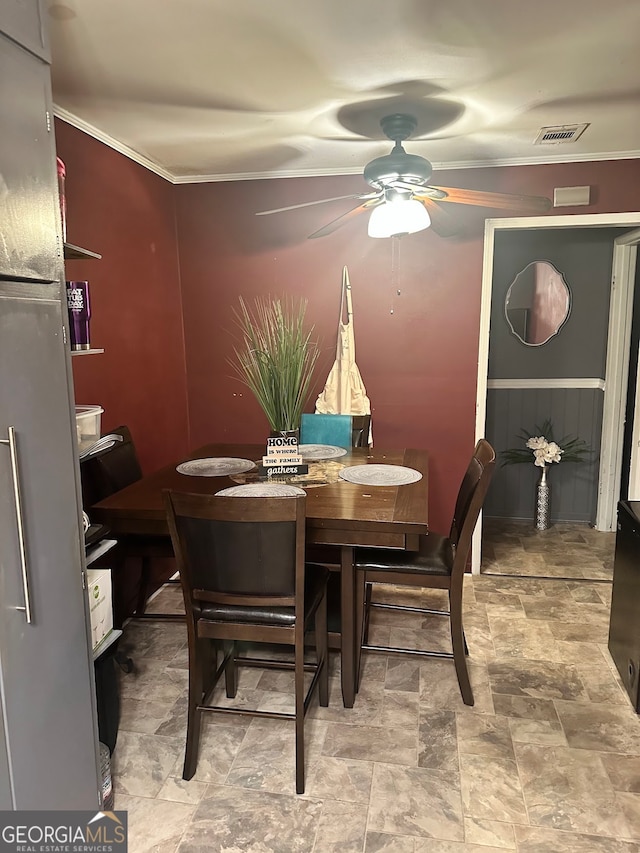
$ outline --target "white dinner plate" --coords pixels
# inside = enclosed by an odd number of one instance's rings
[[[261,482],[259,483],[252,483],[234,486],[222,490],[216,493],[219,496],[258,497],[276,497],[306,495],[305,491],[298,487],[280,483]]]
[[[254,462],[246,459],[229,457],[216,457],[212,458],[204,458],[191,460],[177,465],[176,472],[190,476],[202,476],[206,477],[227,476],[246,472],[252,470],[256,467]]]
[[[347,449],[341,447],[328,445],[316,444],[301,444],[299,447],[299,453],[304,460],[319,461],[332,459],[341,457],[347,454]]]
[[[339,476],[346,481],[356,484],[378,486],[394,486],[408,484],[418,481],[422,478],[422,474],[414,469],[402,466],[386,464],[369,464],[357,466],[346,467],[341,470]]]

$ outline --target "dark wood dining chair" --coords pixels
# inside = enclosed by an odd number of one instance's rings
[[[103,436],[95,446],[95,451],[90,450],[80,458],[80,467],[83,507],[90,514],[91,506],[142,478],[142,471],[129,427],[122,425]],[[129,558],[140,562],[139,579],[134,610],[125,602],[118,602],[118,617],[130,616],[132,611],[135,618],[176,620],[185,618],[181,614],[147,612],[147,600],[153,588],[153,560],[159,558],[171,560],[170,573],[175,574],[174,554],[170,541],[164,536],[144,536],[118,537],[118,554],[122,557],[118,573],[124,582],[124,563]],[[114,583],[115,594],[119,599],[119,591]],[[163,583],[173,582],[168,578],[164,577]],[[128,589],[130,584],[123,583]]]
[[[142,478],[142,472],[131,433],[127,426],[119,426],[100,438],[98,442],[81,456],[81,473],[83,504],[85,510],[106,497]]]
[[[361,650],[453,659],[463,702],[467,705],[474,705],[474,699],[467,668],[466,657],[468,653],[463,627],[462,610],[463,583],[473,532],[495,468],[495,451],[484,438],[477,443],[458,492],[451,528],[447,536],[431,532],[420,537],[419,550],[415,552],[378,549],[357,549],[355,557],[359,600],[364,602]],[[453,652],[417,650],[378,645],[368,642],[370,615],[373,608],[378,608],[448,617]],[[378,584],[447,590],[449,600],[449,610],[438,610],[374,601],[373,594]]]
[[[296,792],[304,793],[304,718],[317,686],[320,705],[328,706],[327,626],[326,593],[328,571],[323,567],[305,566],[305,495],[273,498],[183,494],[164,490],[167,518],[179,569],[187,618],[189,661],[188,713],[183,779],[191,779],[196,771],[202,712],[248,714],[295,721],[296,769]],[[215,687],[224,672],[227,697],[234,698],[237,687],[236,667],[243,665],[294,671],[295,705],[294,713],[252,710],[212,704]],[[257,658],[239,652],[238,643],[292,645],[293,660]],[[315,631],[316,663],[304,662],[304,640],[308,631]],[[306,694],[304,688],[304,671],[313,672]],[[221,663],[217,663],[219,643],[224,647]]]
[[[365,415],[352,415],[352,447],[367,447],[369,444],[369,438],[371,422],[371,417],[370,413]]]
[[[331,648],[335,649],[339,648],[341,619],[340,608],[340,577],[339,573],[340,559],[340,550],[334,546],[328,545],[315,545],[307,548],[307,559],[317,564],[325,565],[332,573],[329,582],[328,600],[329,604],[329,624]],[[337,417],[342,418],[351,418],[351,447],[368,447],[368,443],[371,420],[371,415],[363,415],[335,416],[327,415],[323,418]],[[316,417],[310,414],[309,418]]]

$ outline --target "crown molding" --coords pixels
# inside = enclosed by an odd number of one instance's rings
[[[66,110],[54,104],[53,109],[54,116],[80,130],[154,173],[170,182],[175,184],[175,178],[168,170],[141,154]]]
[[[239,173],[225,174],[177,175],[68,111],[54,104],[53,112],[56,117],[75,127],[173,184],[228,182],[290,178],[325,177],[352,175],[362,175],[362,168],[308,169],[274,172]],[[448,163],[432,161],[433,171],[453,170],[461,170],[510,166],[524,166],[631,159],[640,159],[640,150],[613,153],[607,152],[577,155],[561,154],[541,157],[507,158],[492,160],[458,161]]]

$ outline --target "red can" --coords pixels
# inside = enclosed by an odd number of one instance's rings
[[[59,199],[61,219],[62,225],[63,239],[66,243],[66,199],[65,192],[66,170],[65,164],[60,157],[56,157],[57,167],[57,172]]]

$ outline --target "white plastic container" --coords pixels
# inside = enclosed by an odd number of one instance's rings
[[[112,630],[113,626],[112,591],[111,571],[107,569],[87,569],[87,592],[89,599],[89,604],[91,624],[92,642],[94,651]]]
[[[76,416],[76,426],[78,446],[80,452],[84,451],[90,446],[97,441],[101,434],[101,416],[104,411],[102,407],[95,405],[75,406]]]

